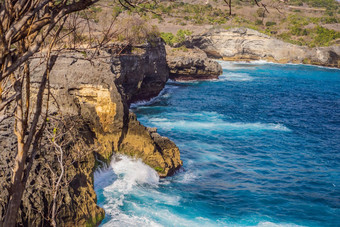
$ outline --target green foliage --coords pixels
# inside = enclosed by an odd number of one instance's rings
[[[309,18],[301,16],[302,15],[294,14],[290,14],[288,17],[288,23],[292,25],[303,26],[308,25],[310,22]]]
[[[188,30],[184,30],[180,29],[181,30],[178,30],[176,35],[175,38],[175,42],[178,43],[185,41],[185,39],[186,37],[191,35],[192,33],[192,32]]]
[[[301,6],[305,3],[309,6],[312,7],[316,7],[333,8],[337,8],[339,3],[336,2],[336,0],[290,0],[289,3],[290,5],[294,5]]]
[[[115,17],[119,16],[119,14],[123,12],[123,10],[121,6],[119,5],[117,5],[113,7],[113,12],[112,13],[113,17]]]
[[[255,25],[263,25],[263,24],[262,20],[258,19],[255,21]]]
[[[265,17],[265,9],[261,8],[259,8],[259,10],[258,8],[256,12],[258,17]]]
[[[281,33],[278,37],[282,39],[283,41],[298,45],[303,45],[302,43],[298,41],[291,38],[291,34],[288,32],[283,32],[285,33]]]
[[[87,54],[86,51],[81,51],[81,55],[82,54],[84,58],[87,58]]]
[[[290,31],[292,35],[299,36],[306,36],[308,34],[307,29],[304,29],[297,25],[293,25],[295,26],[290,27]]]
[[[174,52],[179,51],[188,52],[189,51],[188,48],[184,47],[186,46],[180,46],[182,47],[173,48],[172,51]]]
[[[321,7],[330,8],[337,7],[337,3],[338,4],[335,0],[304,0],[304,2],[306,2],[309,6],[316,7]]]
[[[160,34],[161,38],[165,41],[165,43],[171,46],[175,43],[173,43],[174,37],[175,36],[171,33],[169,33],[161,32],[161,36]]]
[[[91,6],[91,7],[83,11],[78,12],[79,16],[86,19],[89,19],[95,22],[96,23],[100,22],[99,21],[98,16],[99,15],[101,11],[102,13],[102,9],[101,7]]]
[[[99,13],[103,10],[102,9],[101,7],[97,7],[93,6],[89,8],[91,9],[90,10],[95,13]]]
[[[326,24],[334,24],[339,22],[339,20],[335,17],[323,17],[322,19],[321,17],[321,22],[325,23]]]
[[[314,30],[315,36],[312,44],[313,44],[316,46],[329,46],[331,41],[340,38],[340,32],[335,32],[337,31],[332,30],[319,26],[317,26]]]
[[[155,167],[154,169],[158,172],[164,172],[164,169],[161,167]]]
[[[122,28],[126,28],[117,36],[118,41],[124,42],[128,42],[130,44],[135,45],[143,43],[147,41],[148,42],[152,44],[160,35],[157,26],[152,26],[148,24],[143,20],[137,17],[129,17],[124,19],[121,23]]]
[[[299,45],[306,45],[310,47],[321,46],[327,46],[331,45],[333,40],[338,39],[340,38],[340,32],[336,32],[336,31],[325,28],[321,26],[317,26],[313,29],[303,29],[296,27],[288,32],[283,33],[278,36],[284,41]],[[291,35],[302,36],[296,40],[292,39]],[[307,38],[311,41],[306,42],[306,38]]]
[[[215,8],[209,4],[204,5],[200,4],[193,4],[181,2],[161,2],[157,4],[151,3],[147,4],[147,3],[142,4],[137,8],[133,10],[140,14],[143,12],[143,8],[146,9],[151,10],[156,13],[160,15],[164,15],[164,14],[173,16],[178,18],[177,24],[186,25],[187,23],[186,21],[184,24],[182,20],[189,21],[195,24],[222,24],[227,22],[227,12],[219,8]],[[153,18],[157,18],[161,21],[162,19],[156,16],[152,16]]]
[[[158,19],[159,22],[163,22],[164,21],[161,15],[157,14],[152,14],[152,19]]]
[[[186,37],[191,35],[192,33],[192,32],[188,30],[184,30],[180,29],[179,31],[178,29],[176,36],[171,33],[166,33],[162,32],[160,36],[165,42],[167,44],[171,46],[172,46],[176,43],[179,43],[184,42]]]
[[[289,3],[291,5],[302,6],[303,5],[303,1],[301,0],[290,0]]]
[[[268,21],[268,23],[267,21],[265,25],[269,27],[270,26],[276,25],[276,22]]]

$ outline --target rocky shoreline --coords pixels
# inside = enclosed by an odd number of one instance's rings
[[[88,51],[84,53],[71,51],[60,54],[50,75],[50,83],[51,99],[49,103],[49,112],[48,125],[42,140],[41,148],[36,156],[23,198],[22,206],[18,215],[18,226],[49,226],[50,209],[54,200],[51,195],[54,186],[55,178],[61,172],[58,160],[59,155],[50,141],[59,145],[63,151],[64,155],[63,164],[65,171],[57,199],[58,214],[56,220],[58,226],[97,226],[104,217],[104,210],[96,205],[97,199],[94,191],[93,178],[94,171],[100,162],[110,162],[111,156],[115,153],[123,154],[133,157],[139,158],[158,172],[161,177],[172,175],[182,166],[178,147],[169,139],[160,135],[154,130],[144,127],[129,110],[130,103],[156,96],[163,88],[169,77],[169,70],[167,66],[165,47],[161,39],[157,43],[141,45],[139,54],[127,53],[120,55],[112,54],[110,48],[102,50],[89,60],[86,56],[92,56],[94,52]],[[0,182],[7,182],[0,185],[0,217],[4,216],[6,202],[8,194],[12,163],[15,154],[14,149],[16,141],[13,131],[13,119],[8,119],[0,124],[0,145],[3,149],[0,155]],[[33,71],[32,83],[38,86],[40,76],[44,71],[44,65],[39,64],[41,59],[37,56],[30,61]]]
[[[260,32],[247,28],[233,28],[229,29],[213,29],[202,34],[188,37],[182,44],[188,48],[198,48],[204,51],[209,58],[220,59],[227,61],[246,61],[263,60],[276,63],[286,63],[307,64],[340,68],[340,46],[336,45],[328,47],[320,47],[312,48],[295,45],[278,40]]]
[[[124,53],[116,54],[114,45],[96,52],[89,50],[83,52],[65,51],[60,54],[50,75],[50,89],[52,98],[49,104],[49,119],[47,130],[58,136],[58,141],[65,154],[65,176],[57,199],[58,215],[56,219],[58,226],[97,226],[105,216],[104,210],[96,205],[93,175],[100,162],[108,163],[115,153],[139,158],[158,172],[160,178],[174,174],[182,165],[179,148],[171,140],[158,134],[157,129],[144,127],[129,109],[131,103],[151,99],[160,93],[168,79],[179,81],[217,79],[222,73],[222,67],[211,58],[235,61],[265,60],[280,63],[296,63],[313,64],[331,67],[340,67],[340,46],[310,49],[285,43],[250,29],[238,28],[226,30],[214,30],[201,35],[188,37],[183,44],[186,48],[166,48],[162,40],[129,48]],[[58,157],[51,143],[50,134],[45,133],[42,140],[42,148],[36,157],[24,196],[18,219],[18,226],[39,226],[48,225],[52,200],[51,190],[54,186],[55,176],[59,174]],[[6,199],[8,195],[14,149],[16,141],[13,130],[13,119],[6,119],[0,126],[0,145],[3,149],[0,155],[0,182],[6,182],[0,185],[0,217],[4,216]],[[40,59],[37,55],[30,62],[33,73],[32,83],[38,87],[41,75],[44,71],[44,66],[40,64]]]
[[[216,79],[222,74],[222,68],[220,64],[213,60],[208,58],[207,54],[203,51],[197,48],[187,49],[172,49],[168,47],[167,50],[167,63],[169,67],[170,73],[170,79],[177,81],[203,80]]]

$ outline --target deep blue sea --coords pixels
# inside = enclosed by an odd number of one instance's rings
[[[144,125],[158,128],[159,133],[172,139],[179,146],[184,166],[175,176],[160,180],[155,171],[140,161],[122,156],[108,168],[95,172],[95,187],[98,197],[98,203],[107,211],[103,226],[302,226],[340,226],[340,70],[310,66],[296,65],[284,65],[265,63],[236,63],[220,62],[223,67],[223,74],[219,80],[199,82],[177,82],[169,81],[161,94],[150,102],[132,105],[132,109]]]

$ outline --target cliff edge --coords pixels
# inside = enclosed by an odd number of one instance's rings
[[[187,38],[183,45],[189,48],[197,47],[206,52],[209,57],[232,61],[240,61],[263,60],[279,63],[288,63],[311,64],[332,67],[336,67],[340,68],[340,46],[310,48],[286,43],[254,30],[246,28],[233,28],[229,29],[214,29],[199,35],[195,35]]]
[[[218,79],[218,76],[222,74],[222,69],[221,65],[217,62],[209,58],[205,52],[197,48],[185,49],[187,48],[173,48],[167,47],[167,62],[169,67],[170,73],[170,79],[177,81],[203,80],[212,79]]]
[[[97,226],[104,217],[104,210],[96,205],[97,199],[93,187],[93,174],[98,164],[102,162],[109,162],[111,156],[115,153],[120,153],[141,159],[157,171],[162,178],[172,174],[182,165],[178,148],[172,141],[141,125],[134,114],[129,112],[129,106],[132,102],[156,96],[163,88],[169,76],[169,70],[166,63],[166,54],[163,42],[159,40],[154,43],[139,46],[136,54],[129,52],[117,56],[109,46],[106,50],[79,52],[61,52],[50,75],[49,117],[46,129],[29,178],[18,217],[18,226],[49,226],[52,203],[56,201],[57,211],[56,221],[58,226]],[[12,162],[16,153],[14,149],[16,141],[13,131],[13,119],[8,119],[0,125],[0,146],[2,150],[0,154],[0,182],[5,182],[0,185],[0,218],[4,216],[11,174]],[[40,64],[41,58],[37,56],[30,61],[32,71],[32,96],[39,84],[39,79],[44,70],[44,64]],[[60,152],[63,152],[62,164],[65,170],[57,195],[57,199],[53,201],[52,194],[55,187],[56,177],[61,175],[60,158]]]

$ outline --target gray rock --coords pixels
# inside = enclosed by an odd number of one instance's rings
[[[221,58],[225,60],[237,61],[264,60],[280,63],[302,63],[319,65],[333,67],[340,67],[340,46],[336,46],[313,48],[304,47],[286,43],[254,30],[246,28],[232,28],[227,30],[223,29],[216,29],[202,34],[189,37],[184,43],[189,48],[197,47],[203,50],[210,57],[217,58]]]
[[[192,80],[196,80],[217,79],[222,73],[222,68],[219,63],[213,60],[208,58],[206,54],[202,51],[196,48],[182,50],[167,48],[167,63],[169,67],[170,71],[170,79],[175,80],[185,81]]]

